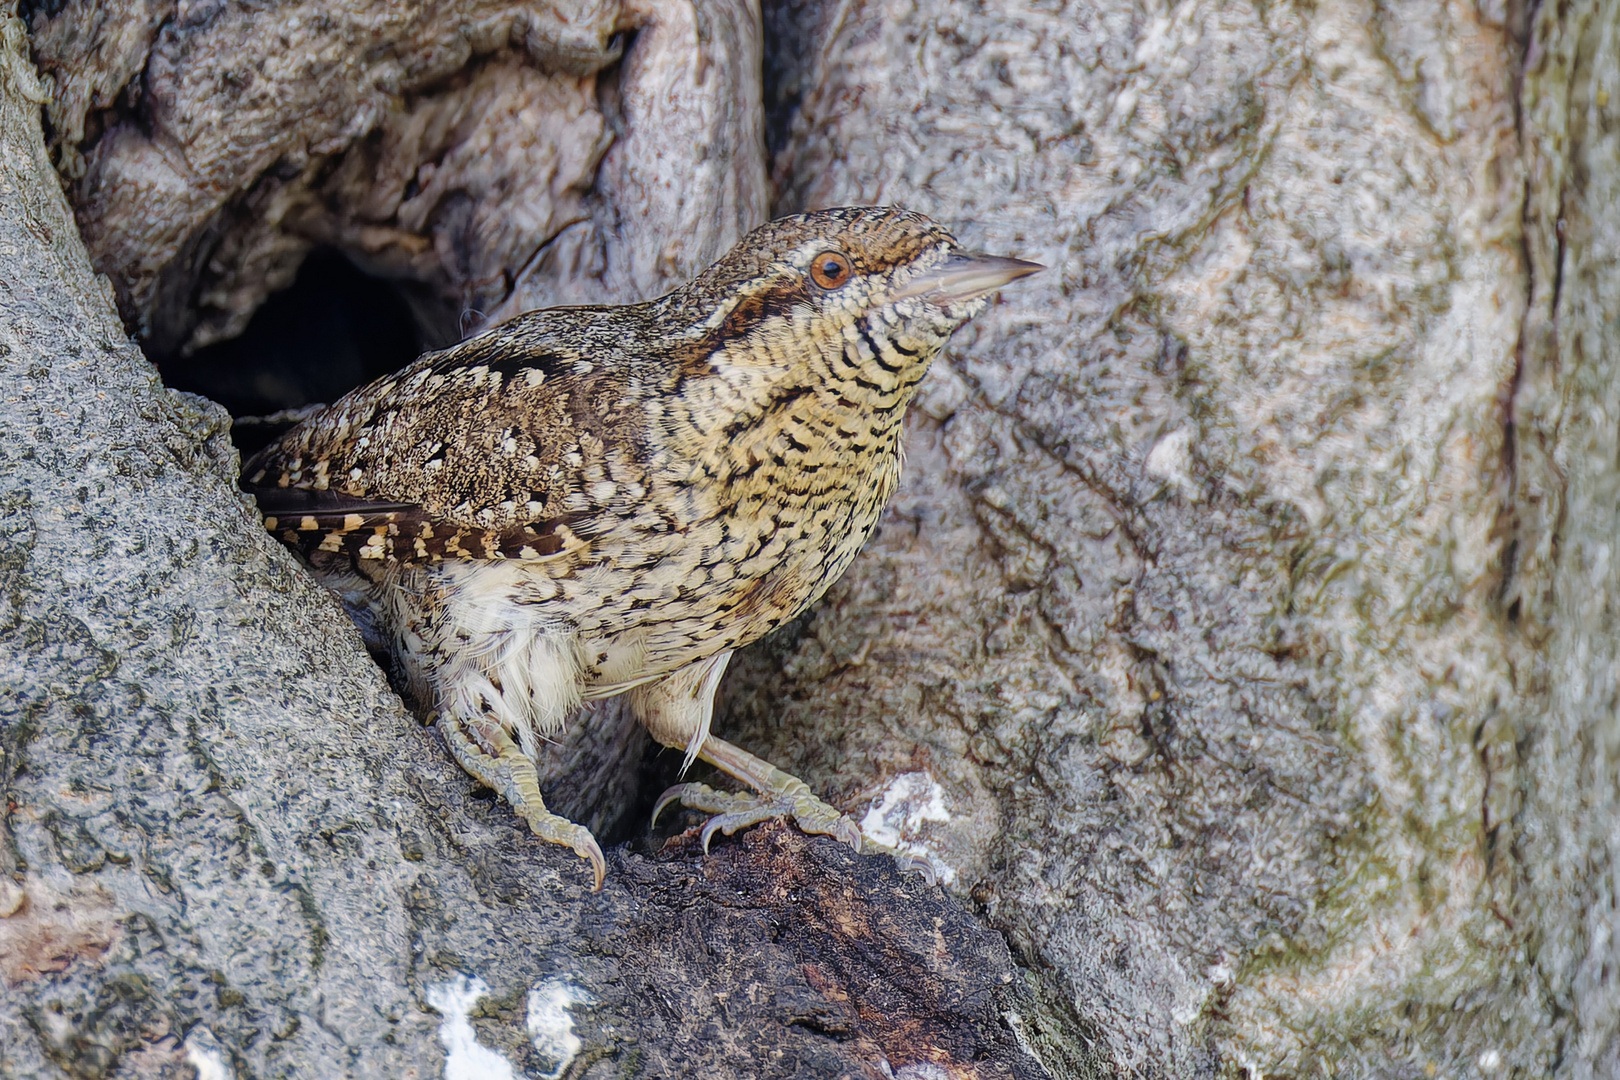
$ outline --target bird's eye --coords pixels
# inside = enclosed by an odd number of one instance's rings
[[[850,262],[845,255],[837,251],[823,251],[815,257],[810,266],[810,275],[815,284],[824,289],[835,289],[845,284],[851,276]]]

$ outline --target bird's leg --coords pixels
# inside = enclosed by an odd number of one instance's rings
[[[687,750],[687,766],[695,756],[755,790],[758,794],[718,792],[701,783],[682,783],[664,792],[654,809],[653,821],[672,801],[713,815],[700,834],[705,853],[715,831],[730,835],[747,826],[776,817],[791,818],[805,833],[830,835],[861,851],[862,836],[855,822],[818,798],[807,784],[746,751],[709,734],[715,689],[732,653],[728,651],[631,691],[631,707],[659,743]]]
[[[705,853],[715,832],[731,835],[742,828],[776,817],[790,818],[805,833],[828,835],[850,845],[857,852],[861,852],[863,836],[855,822],[816,796],[805,782],[730,743],[710,735],[697,755],[728,775],[754,788],[757,794],[719,792],[699,783],[682,783],[663,793],[653,811],[653,821],[668,804],[678,801],[686,807],[715,815],[704,826],[700,836]]]
[[[901,873],[920,873],[930,886],[938,884],[940,869],[930,857],[895,848],[866,836],[852,819],[818,798],[803,781],[730,743],[710,735],[698,756],[759,791],[760,795],[723,793],[697,783],[684,783],[668,789],[659,799],[652,814],[654,823],[664,807],[677,800],[688,808],[715,814],[704,826],[701,837],[705,854],[715,831],[729,836],[740,829],[774,817],[791,818],[805,833],[828,835],[850,845],[858,854],[890,856]]]
[[[467,773],[505,798],[536,835],[548,841],[570,847],[575,853],[591,862],[594,872],[594,891],[600,891],[605,877],[605,860],[598,844],[586,828],[548,810],[541,795],[534,763],[518,746],[495,719],[485,716],[463,721],[444,710],[437,716],[437,726],[453,756]]]

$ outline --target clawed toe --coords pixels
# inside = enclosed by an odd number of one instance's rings
[[[448,712],[436,716],[436,723],[453,755],[470,775],[501,794],[538,837],[569,848],[591,863],[594,876],[594,891],[601,891],[605,878],[605,860],[599,845],[588,829],[547,810],[541,794],[533,762],[525,756],[498,723],[487,717],[476,717],[460,720]],[[476,731],[480,742],[468,736]]]
[[[922,876],[929,887],[937,886],[940,879],[940,873],[932,858],[922,855],[896,850],[890,853],[897,869],[902,873],[916,873]]]
[[[651,824],[655,825],[664,809],[676,802],[687,808],[710,814],[727,814],[739,808],[739,804],[751,805],[758,801],[757,797],[717,791],[701,783],[690,782],[675,785],[666,790],[657,801],[651,814]]]
[[[604,882],[606,869],[604,856],[594,836],[582,826],[572,826],[577,831],[571,840],[558,840],[557,842],[566,844],[578,855],[591,863],[594,874],[593,891],[600,892]]]
[[[593,891],[600,891],[605,879],[605,859],[598,843],[588,829],[541,808],[521,804],[517,809],[535,835],[545,840],[570,848],[579,856],[590,862],[594,876]]]
[[[859,852],[862,839],[859,827],[851,820],[806,790],[785,792],[774,797],[748,794],[720,792],[699,783],[683,783],[668,789],[656,803],[652,817],[654,825],[664,808],[677,801],[685,807],[714,815],[703,826],[700,837],[705,855],[716,831],[729,836],[742,829],[776,817],[792,820],[805,834],[829,835]]]

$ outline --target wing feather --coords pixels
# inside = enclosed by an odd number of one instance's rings
[[[615,347],[623,329],[605,337],[601,309],[555,309],[531,314],[442,352],[426,354],[407,368],[352,392],[296,426],[248,462],[242,488],[256,496],[269,529],[288,545],[310,556],[317,552],[344,553],[355,559],[423,564],[448,558],[535,559],[552,556],[579,542],[608,508],[619,483],[637,481],[645,459],[644,418],[630,390],[631,366]]]

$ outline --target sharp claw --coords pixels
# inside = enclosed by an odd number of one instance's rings
[[[849,845],[858,856],[861,852],[862,835],[858,827],[848,817],[840,817],[833,834],[834,838]]]
[[[701,828],[700,837],[703,853],[708,855],[714,835],[718,832],[729,836],[742,829],[768,819],[780,817],[795,822],[806,833],[828,835],[852,848],[859,855],[863,840],[859,827],[845,815],[841,815],[815,797],[801,782],[776,796],[736,795],[716,791],[702,784],[690,782],[676,785],[665,791],[656,802],[652,814],[654,826],[665,808],[672,803],[681,802],[688,807],[713,814]]]
[[[902,851],[895,851],[892,856],[894,862],[898,870],[902,873],[918,873],[922,875],[929,887],[937,886],[939,878],[931,858]]]
[[[678,784],[666,790],[656,802],[651,815],[651,826],[656,826],[658,819],[665,808],[672,803],[678,801],[681,797],[688,785],[684,784]]]
[[[605,859],[598,844],[592,836],[587,832],[582,840],[577,840],[572,849],[580,856],[587,859],[591,862],[594,873],[594,881],[593,892],[601,892],[605,878]]]
[[[702,849],[705,856],[709,854],[710,843],[715,832],[719,830],[722,824],[722,815],[716,815],[705,824],[700,834]]]

